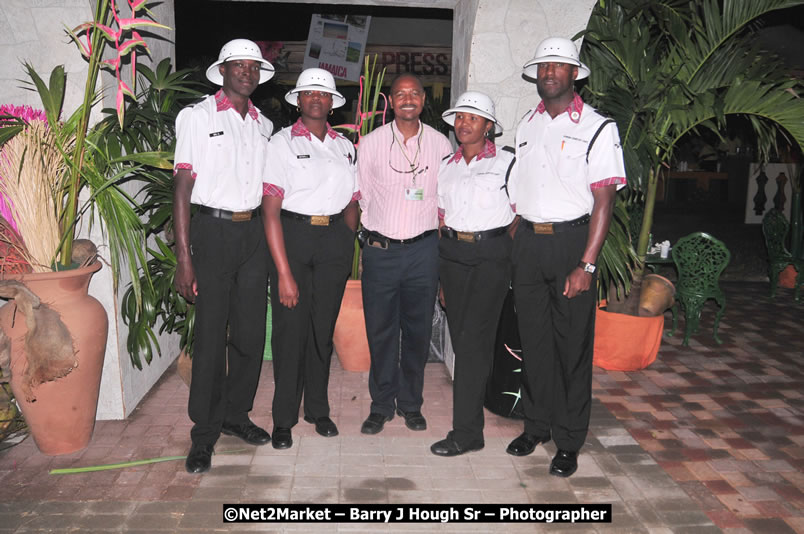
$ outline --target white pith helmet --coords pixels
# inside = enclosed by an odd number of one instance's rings
[[[219,71],[218,66],[226,61],[241,59],[257,61],[261,63],[259,84],[266,82],[274,76],[275,69],[271,63],[263,58],[261,51],[258,45],[252,41],[245,39],[235,39],[226,43],[221,49],[219,55],[219,59],[210,66],[205,73],[208,80],[217,85],[223,86],[223,78]]]
[[[584,79],[589,76],[590,72],[589,68],[579,60],[579,55],[575,44],[569,39],[561,37],[551,37],[543,40],[537,47],[535,57],[526,63],[523,68],[525,75],[533,79],[537,79],[537,74],[538,64],[543,63],[567,63],[578,67],[578,74],[576,80]]]
[[[305,91],[319,91],[328,93],[332,95],[333,102],[332,109],[345,105],[345,98],[336,89],[335,81],[333,76],[329,71],[319,68],[308,68],[301,72],[297,80],[295,88],[286,93],[285,100],[289,103],[295,106],[298,104],[298,93]]]
[[[442,113],[442,119],[450,125],[454,127],[455,117],[455,113],[462,112],[474,114],[490,120],[495,124],[490,133],[501,134],[503,130],[502,126],[495,117],[495,107],[491,98],[484,93],[472,91],[467,91],[459,96],[454,106]]]

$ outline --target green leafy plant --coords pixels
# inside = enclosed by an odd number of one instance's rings
[[[800,147],[804,142],[804,101],[799,99],[800,83],[793,79],[777,59],[760,48],[755,36],[757,19],[770,12],[803,4],[802,0],[703,0],[696,2],[685,0],[599,0],[586,30],[575,37],[585,36],[581,59],[592,69],[589,81],[583,90],[584,99],[617,121],[623,148],[629,187],[644,194],[644,205],[636,249],[639,260],[633,279],[636,286],[641,279],[653,218],[659,172],[671,164],[674,150],[684,137],[708,130],[720,136],[728,115],[739,115],[747,118],[756,136],[759,152],[766,157],[775,144],[779,133],[790,136]],[[612,257],[612,265],[626,265],[626,260]]]
[[[136,280],[136,301],[140,302],[138,267],[146,263],[143,249],[144,231],[136,210],[136,202],[118,186],[147,167],[170,167],[169,154],[157,151],[129,153],[106,138],[104,122],[90,128],[91,111],[101,101],[101,94],[97,87],[100,69],[107,69],[114,74],[116,82],[116,113],[118,122],[123,125],[125,100],[134,96],[131,88],[123,79],[123,65],[127,63],[133,75],[137,69],[136,55],[138,50],[147,50],[147,45],[137,30],[143,27],[167,28],[149,18],[137,18],[141,11],[150,16],[145,0],[127,0],[130,16],[122,17],[114,0],[96,0],[92,20],[67,31],[89,64],[81,104],[70,114],[63,108],[67,74],[63,66],[54,67],[47,83],[28,62],[24,68],[43,105],[53,146],[63,160],[64,171],[51,178],[55,209],[53,214],[58,224],[60,235],[57,249],[38,262],[58,270],[71,267],[73,243],[78,222],[86,215],[90,225],[100,220],[102,230],[108,237],[109,255],[115,287],[124,264]],[[3,127],[0,140],[8,141],[21,131],[18,125],[12,125],[10,132]],[[25,235],[21,228],[22,239],[27,243],[39,237],[34,234]],[[110,48],[115,52],[107,59],[103,59]]]
[[[161,354],[156,331],[158,324],[158,333],[180,333],[180,348],[190,354],[192,350],[194,315],[194,306],[186,302],[173,285],[177,265],[172,228],[173,184],[172,170],[149,166],[141,171],[138,178],[144,182],[139,194],[141,198],[138,213],[144,221],[144,232],[152,244],[147,247],[148,262],[138,274],[138,284],[141,288],[142,306],[138,305],[135,283],[131,285],[124,294],[121,306],[122,317],[128,327],[127,348],[133,366],[142,370],[143,360],[150,364],[155,352]],[[175,120],[178,113],[188,102],[201,96],[197,83],[190,81],[193,71],[189,69],[172,72],[169,59],[163,59],[153,71],[144,65],[140,70],[145,88],[127,108],[123,128],[115,121],[108,121],[104,126],[107,137],[130,153],[153,151],[164,151],[172,155],[175,149]]]

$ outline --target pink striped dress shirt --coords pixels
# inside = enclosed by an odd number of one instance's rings
[[[437,175],[441,160],[452,152],[452,146],[446,137],[429,126],[420,123],[419,131],[406,141],[393,122],[379,128],[361,140],[358,149],[358,183],[360,195],[361,219],[365,228],[393,239],[408,239],[438,227],[437,188]],[[405,190],[412,191],[422,188],[423,200],[409,200]],[[410,171],[412,163],[415,169],[413,173],[403,171]],[[399,144],[404,143],[404,151]]]

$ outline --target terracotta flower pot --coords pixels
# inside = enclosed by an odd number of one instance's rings
[[[67,271],[6,276],[6,279],[19,280],[45,304],[58,313],[72,338],[77,364],[67,375],[34,387],[35,400],[31,402],[25,398],[23,384],[27,361],[24,338],[28,330],[25,319],[12,299],[0,309],[0,326],[11,341],[11,370],[10,385],[37,446],[42,453],[48,455],[67,454],[84,448],[90,441],[95,421],[108,329],[107,315],[102,305],[87,293],[91,276],[102,267],[98,261],[86,267]]]
[[[675,286],[666,278],[657,274],[649,274],[644,276],[641,286],[641,291],[639,305],[639,315],[642,317],[652,317],[661,315],[674,304]]]
[[[642,317],[610,312],[598,308],[596,314],[593,364],[603,369],[615,371],[632,371],[645,368],[655,361],[661,343],[664,324],[664,316]],[[601,302],[601,306],[605,306],[605,302]]]
[[[333,338],[334,347],[342,366],[346,371],[363,372],[369,371],[370,366],[370,354],[368,345],[362,299],[362,280],[348,280],[346,286],[339,314],[336,323]]]
[[[793,265],[787,265],[783,271],[779,274],[778,285],[779,287],[792,289],[795,288],[796,279],[798,272]]]

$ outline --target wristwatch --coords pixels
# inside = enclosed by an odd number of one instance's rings
[[[583,271],[587,273],[594,274],[597,268],[595,264],[581,261],[578,265]]]

